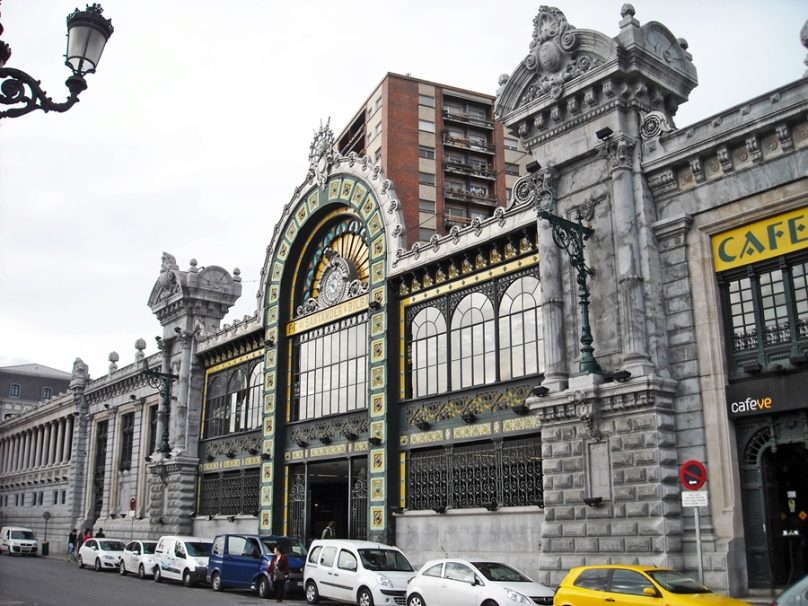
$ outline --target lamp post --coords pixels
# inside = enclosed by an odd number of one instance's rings
[[[163,429],[161,438],[161,442],[158,451],[164,455],[169,455],[170,451],[169,440],[169,427],[171,391],[173,380],[179,376],[152,370],[147,365],[143,371],[150,386],[158,390],[162,398],[161,406],[158,415],[161,419]]]
[[[40,86],[40,82],[21,70],[4,67],[12,51],[8,45],[0,39],[0,104],[14,107],[0,112],[0,118],[9,118],[18,117],[36,110],[64,112],[71,108],[78,100],[78,95],[88,87],[83,75],[95,72],[106,43],[114,30],[110,20],[103,17],[101,5],[95,3],[82,10],[77,9],[67,17],[67,32],[66,64],[73,73],[65,82],[70,94],[66,101],[59,103],[54,102]],[[3,30],[0,24],[0,35]]]
[[[553,239],[556,245],[566,251],[570,258],[570,263],[576,271],[579,294],[579,302],[581,317],[581,356],[578,369],[583,373],[598,373],[603,372],[594,356],[593,339],[590,326],[589,315],[589,292],[587,278],[593,271],[586,265],[584,256],[585,242],[592,234],[594,230],[583,225],[580,212],[576,223],[552,214],[545,210],[539,210],[538,216],[550,223]]]

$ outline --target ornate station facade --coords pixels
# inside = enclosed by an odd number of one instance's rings
[[[377,162],[367,156],[338,154],[330,127],[321,127],[312,143],[307,172],[270,236],[255,315],[223,326],[221,320],[242,292],[239,272],[190,262],[185,270],[167,253],[148,302],[163,328],[159,354],[146,358],[139,340],[133,364],[119,368],[116,353],[106,376],[93,380],[78,359],[69,391],[0,426],[2,520],[42,529],[42,512],[52,513],[50,529],[60,537],[73,526],[103,527],[107,535],[187,533],[207,537],[229,529],[317,538],[332,520],[339,536],[398,544],[416,562],[448,554],[505,560],[552,586],[574,565],[619,561],[664,565],[693,573],[702,567],[707,585],[738,595],[785,581],[808,565],[808,401],[804,400],[808,349],[808,81],[802,79],[685,128],[676,128],[673,116],[698,82],[687,44],[658,22],[641,23],[625,4],[615,37],[571,26],[559,9],[540,7],[526,57],[500,82],[495,116],[532,156],[526,172],[492,214],[406,247],[404,212],[394,186]],[[700,508],[701,546],[696,545],[693,509],[682,505],[681,465],[688,460],[705,463],[709,504]]]

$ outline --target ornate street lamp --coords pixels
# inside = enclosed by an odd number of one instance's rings
[[[11,54],[10,47],[0,39],[0,105],[18,106],[0,112],[0,118],[21,116],[35,110],[64,112],[72,107],[78,100],[78,95],[88,87],[83,75],[95,72],[107,41],[114,31],[111,21],[102,16],[103,9],[100,4],[93,3],[82,10],[77,9],[67,17],[67,34],[66,64],[73,72],[66,82],[70,95],[63,103],[55,103],[40,86],[40,82],[21,70],[4,67]],[[0,35],[3,28],[0,24]]]
[[[178,379],[177,375],[152,370],[146,365],[143,371],[150,386],[158,390],[162,398],[162,402],[157,414],[162,423],[162,432],[161,441],[158,451],[164,455],[169,455],[170,451],[169,438],[169,425],[170,413],[171,391],[173,380]]]
[[[539,210],[538,216],[550,223],[555,244],[566,251],[570,258],[570,263],[576,271],[579,294],[579,302],[581,317],[581,356],[578,369],[583,373],[601,373],[602,371],[594,356],[593,339],[590,326],[589,315],[589,299],[590,295],[587,282],[587,278],[593,271],[586,265],[584,256],[585,242],[592,234],[593,230],[583,225],[580,213],[577,218],[577,223],[552,214],[545,210]]]

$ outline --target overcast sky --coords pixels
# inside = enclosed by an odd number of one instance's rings
[[[145,337],[151,354],[161,328],[146,304],[159,270],[162,250],[174,254],[182,270],[196,257],[200,266],[240,267],[244,294],[224,322],[254,314],[259,274],[275,223],[308,169],[307,154],[314,130],[330,116],[333,130],[339,133],[388,71],[493,94],[500,74],[511,73],[526,55],[540,2],[517,0],[298,1],[254,0],[106,0],[101,3],[116,29],[80,102],[65,114],[38,112],[0,122],[0,366],[34,362],[69,371],[76,356],[88,363],[93,378],[107,373],[109,351],[118,351],[121,365],[133,362],[135,339]],[[711,2],[687,0],[637,0],[634,4],[639,22],[658,21],[689,42],[700,83],[676,118],[680,128],[801,77],[806,68],[799,33],[808,13],[804,0]],[[2,0],[0,20],[13,53],[8,65],[31,73],[57,102],[66,99],[64,55],[65,17],[77,5],[70,0]],[[617,35],[621,0],[568,0],[556,3],[574,27]]]

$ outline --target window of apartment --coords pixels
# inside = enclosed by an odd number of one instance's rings
[[[419,172],[419,183],[423,185],[435,186],[436,182],[436,178],[434,174]]]
[[[419,95],[418,100],[419,105],[430,107],[435,107],[435,101],[434,97],[426,95]]]
[[[509,175],[518,176],[520,168],[518,164],[505,162],[505,173]]]
[[[504,137],[504,146],[506,149],[513,150],[518,150],[518,140],[513,138],[508,137]]]
[[[469,106],[467,113],[472,117],[476,119],[483,120],[487,120],[487,113],[485,109],[479,107]]]
[[[380,122],[376,124],[374,130],[374,136],[378,136],[380,133],[382,129],[382,123]]]
[[[479,210],[469,209],[469,216],[471,220],[477,218],[481,219],[486,219],[491,216],[489,212],[485,210]]]
[[[20,384],[11,383],[9,389],[9,397],[20,397],[21,388]]]
[[[419,208],[420,212],[435,213],[436,205],[435,201],[432,201],[421,199],[419,201]]]
[[[121,447],[120,470],[127,470],[131,468],[132,455],[133,451],[134,421],[134,412],[122,415],[121,432]]]
[[[62,490],[61,493],[60,497],[60,502],[62,505],[66,504],[66,490]]]
[[[47,400],[51,398],[52,396],[52,389],[49,387],[42,387],[41,390],[41,400]]]
[[[434,133],[435,131],[435,124],[433,121],[423,120],[419,120],[419,130]]]
[[[53,492],[52,499],[52,504],[54,505],[58,505],[58,500],[59,492],[58,490],[54,490]]]
[[[38,494],[38,505],[40,505],[40,506],[44,504],[44,491],[40,491]]]
[[[419,157],[426,159],[435,159],[435,149],[431,147],[425,146],[419,146]]]
[[[446,212],[447,216],[452,217],[465,217],[467,216],[465,208],[459,207],[450,206],[446,205]]]
[[[428,228],[421,227],[419,230],[419,239],[423,241],[428,241],[436,234],[436,230]]]
[[[375,151],[374,156],[374,158],[377,163],[379,162],[381,158],[382,152],[381,148],[377,148]]]
[[[511,201],[513,193],[512,188],[506,188],[506,201],[509,202]]]

